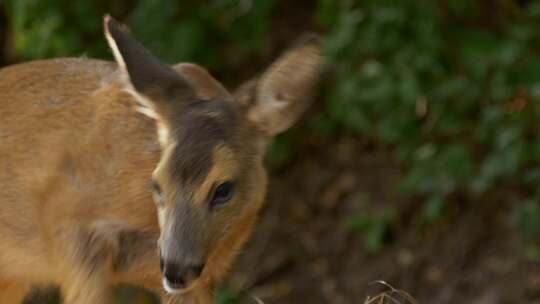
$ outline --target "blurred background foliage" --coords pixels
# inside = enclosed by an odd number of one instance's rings
[[[335,137],[346,135],[361,136],[378,149],[390,151],[402,172],[398,183],[388,190],[424,202],[415,215],[419,230],[444,219],[448,205],[457,200],[471,204],[497,196],[499,188],[518,189],[520,201],[507,218],[522,238],[525,255],[530,259],[540,259],[540,12],[540,1],[482,0],[340,0],[292,1],[279,0],[137,1],[104,0],[84,1],[58,0],[5,0],[0,5],[4,19],[0,21],[4,38],[0,63],[6,64],[33,59],[63,56],[83,56],[112,59],[102,35],[101,17],[107,12],[128,24],[137,37],[155,53],[169,62],[192,61],[205,66],[228,85],[236,85],[254,74],[304,31],[317,31],[325,35],[324,47],[328,60],[317,104],[300,126],[278,138],[270,149],[269,162],[273,170],[279,170],[293,158],[298,144],[307,133],[323,145]],[[376,254],[384,245],[386,232],[396,217],[392,209],[379,214],[366,213],[351,216],[344,225],[365,235],[366,249]],[[220,303],[230,303],[234,295],[220,297]],[[361,204],[373,204],[366,199]]]

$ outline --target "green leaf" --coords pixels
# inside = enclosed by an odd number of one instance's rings
[[[486,74],[487,70],[495,61],[496,53],[500,46],[499,42],[495,34],[491,31],[475,29],[468,29],[459,32],[460,53],[462,58],[464,67],[477,79],[482,79]]]
[[[444,209],[446,205],[442,197],[438,196],[433,196],[428,199],[425,203],[423,207],[421,219],[424,222],[430,223],[443,217],[444,213]]]
[[[239,299],[239,295],[234,292],[231,290],[225,287],[221,286],[217,291],[216,293],[215,304],[232,304],[236,303]]]
[[[519,206],[515,209],[512,215],[512,221],[514,225],[518,228],[522,236],[525,240],[532,241],[536,241],[540,240],[540,204],[536,201],[526,201]]]

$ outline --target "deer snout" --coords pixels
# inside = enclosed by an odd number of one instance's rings
[[[166,291],[172,293],[180,291],[188,286],[199,277],[201,273],[204,268],[204,263],[186,263],[184,264],[173,261],[167,261],[166,259],[160,258],[160,265],[163,276],[163,284]]]

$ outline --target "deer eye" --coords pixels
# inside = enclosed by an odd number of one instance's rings
[[[231,181],[226,181],[215,188],[211,202],[212,207],[213,206],[220,205],[227,203],[233,196],[234,192],[234,185]]]

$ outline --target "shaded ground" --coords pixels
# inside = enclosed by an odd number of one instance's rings
[[[512,198],[512,189],[501,189],[501,196],[483,201],[467,202],[456,199],[446,212],[446,218],[423,229],[415,219],[419,206],[418,202],[404,200],[391,192],[400,173],[384,151],[374,149],[360,139],[344,137],[320,147],[306,141],[294,159],[272,178],[267,207],[250,245],[232,279],[232,284],[248,286],[249,290],[267,303],[362,303],[366,296],[374,292],[370,282],[383,280],[410,293],[421,303],[540,303],[540,263],[527,262],[522,256],[523,250],[515,232],[509,222]],[[387,243],[378,254],[367,254],[362,233],[346,227],[345,223],[350,216],[368,211],[361,205],[359,197],[371,197],[371,209],[396,208],[396,217],[386,238]]]

